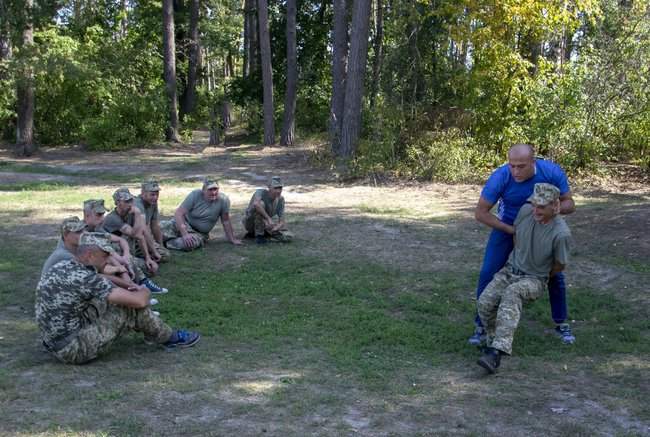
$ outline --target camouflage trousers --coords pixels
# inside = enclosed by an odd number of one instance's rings
[[[169,340],[172,334],[171,328],[166,324],[148,308],[137,309],[108,304],[105,311],[77,333],[74,337],[66,346],[59,350],[51,352],[62,362],[72,364],[83,364],[96,358],[107,350],[118,337],[131,330],[144,333],[145,340],[161,344]]]
[[[293,238],[293,234],[286,229],[282,229],[272,232],[267,229],[263,216],[255,211],[254,210],[251,214],[246,216],[242,221],[242,223],[248,235],[255,236],[266,236],[273,240],[280,242],[290,242]]]
[[[160,244],[154,241],[154,246],[156,250],[161,256],[159,263],[163,263],[169,261],[171,254],[169,250]],[[136,244],[135,256],[144,259],[144,253],[141,249],[139,244]]]
[[[134,275],[133,279],[136,283],[140,283],[146,276],[148,272],[144,259],[135,257],[131,251],[131,255],[129,259],[129,268],[133,271]],[[117,243],[112,243],[112,246],[116,253],[123,255],[121,248]]]
[[[166,247],[171,250],[190,251],[200,248],[208,241],[209,235],[198,232],[187,224],[187,232],[192,236],[193,240],[192,244],[188,247],[183,240],[180,231],[177,230],[175,219],[165,220],[160,222],[160,226],[163,237],[163,241]]]
[[[497,273],[482,293],[477,304],[478,312],[488,337],[488,345],[508,354],[511,354],[514,335],[521,317],[522,307],[524,303],[533,301],[542,295],[546,284],[538,277],[527,275],[514,274],[509,263]]]

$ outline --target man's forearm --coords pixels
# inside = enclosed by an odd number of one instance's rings
[[[514,234],[514,227],[503,222],[496,216],[490,212],[477,211],[475,215],[476,220],[490,227],[504,232],[510,234]]]
[[[151,230],[154,240],[160,245],[164,244],[163,243],[163,239],[162,232],[161,230],[158,222],[153,222],[152,220]]]
[[[224,221],[222,222],[223,228],[227,238],[230,242],[234,242],[235,238],[234,237],[234,233],[231,222],[228,220],[229,221]]]

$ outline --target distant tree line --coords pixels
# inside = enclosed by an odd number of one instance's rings
[[[346,167],[364,171],[389,171],[412,177],[458,180],[503,159],[503,153],[512,142],[533,142],[541,153],[571,168],[589,168],[603,161],[626,160],[650,168],[650,0],[399,0],[0,0],[0,127],[5,140],[16,144],[18,154],[31,155],[38,145],[82,143],[93,149],[112,150],[165,141],[182,141],[194,127],[209,127],[211,144],[218,144],[235,116],[266,145],[293,145],[297,134],[326,133],[329,155]]]

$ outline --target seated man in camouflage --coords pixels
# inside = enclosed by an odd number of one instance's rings
[[[514,334],[520,319],[523,303],[533,301],[542,295],[550,276],[562,271],[568,263],[571,235],[568,225],[559,215],[560,207],[560,191],[556,186],[546,183],[536,183],[533,194],[528,200],[532,203],[522,206],[514,222],[515,231],[514,246],[507,263],[494,277],[480,296],[477,306],[480,318],[487,331],[487,347],[477,363],[491,373],[495,373],[500,364],[501,355],[511,355]]]
[[[135,197],[134,204],[143,215],[145,224],[144,235],[149,247],[159,254],[160,258],[160,262],[166,262],[170,256],[170,252],[163,245],[163,239],[160,225],[158,205],[158,201],[160,190],[158,182],[152,179],[141,184],[141,194]],[[144,253],[138,244],[136,247],[136,256],[143,258]]]
[[[129,242],[131,253],[135,253],[137,244],[142,252],[142,258],[136,257],[135,261],[146,271],[149,276],[153,276],[158,270],[158,263],[161,257],[154,246],[150,246],[145,236],[145,223],[142,215],[134,204],[134,197],[126,186],[114,191],[113,198],[115,202],[115,208],[105,218],[102,226],[104,231],[123,237]]]
[[[170,348],[193,346],[201,336],[195,332],[171,329],[149,309],[150,291],[144,286],[127,289],[114,286],[110,281],[98,275],[97,271],[103,268],[113,250],[107,234],[86,232],[80,236],[77,251],[73,259],[61,261],[53,266],[41,279],[37,287],[35,309],[36,318],[44,345],[55,357],[65,363],[80,364],[93,360],[107,349],[120,335],[130,330],[142,332],[147,340],[158,343]]]
[[[196,189],[190,193],[176,210],[172,220],[160,222],[165,244],[168,249],[190,251],[201,247],[208,241],[210,232],[220,219],[227,239],[234,245],[240,245],[241,241],[235,238],[229,214],[230,202],[228,197],[224,194],[219,192],[219,186],[217,180],[210,178],[204,181],[202,189]]]
[[[242,222],[247,232],[246,237],[255,238],[258,244],[262,244],[266,243],[268,237],[275,241],[290,242],[293,235],[285,229],[284,211],[285,203],[282,193],[283,186],[279,177],[273,177],[270,182],[267,189],[257,189],[251,199]],[[275,215],[278,219],[277,224],[272,220]]]
[[[128,243],[125,239],[114,234],[107,233],[110,237],[113,246],[115,251],[109,258],[109,264],[115,266],[124,266],[127,270],[126,274],[119,274],[120,277],[126,281],[133,280],[135,284],[144,285],[153,293],[162,294],[169,292],[167,288],[161,287],[146,275],[141,266],[144,264],[141,259],[136,258],[131,255],[131,250]],[[98,231],[105,232],[103,228],[104,216],[106,210],[103,199],[89,199],[83,202],[83,220],[87,226],[86,230],[93,232]]]

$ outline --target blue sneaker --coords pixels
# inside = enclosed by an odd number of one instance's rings
[[[576,339],[572,332],[569,323],[561,323],[556,326],[555,331],[556,335],[561,339],[562,343],[567,344],[573,344]]]
[[[152,294],[163,294],[168,293],[169,289],[161,287],[154,282],[149,278],[144,278],[140,283],[140,285],[144,285],[145,286],[149,289]]]
[[[479,346],[485,341],[486,337],[486,333],[483,327],[477,326],[475,329],[474,333],[468,338],[468,343],[471,345],[475,346]]]
[[[164,345],[165,347],[170,348],[181,348],[190,347],[194,345],[199,341],[201,336],[198,332],[182,330],[174,330],[171,337]]]

